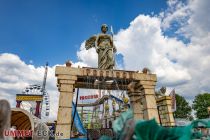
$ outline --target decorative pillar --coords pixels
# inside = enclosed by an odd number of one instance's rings
[[[107,102],[105,105],[105,127],[108,128],[108,122],[109,112],[109,108],[108,99]]]
[[[20,108],[20,105],[22,101],[16,100],[17,104],[16,103],[16,108]]]
[[[144,73],[132,71],[107,70],[91,68],[72,68],[70,62],[67,62],[66,67],[62,66],[57,66],[55,72],[57,78],[58,86],[60,94],[59,101],[59,105],[56,130],[56,133],[62,133],[62,135],[56,137],[56,139],[70,139],[71,117],[72,105],[73,89],[77,87],[80,88],[87,88],[87,82],[87,78],[94,78],[92,79],[99,78],[115,78],[127,81],[134,81],[133,88],[132,85],[130,90],[128,87],[128,95],[130,98],[131,107],[134,109],[134,119],[145,119],[158,118],[157,108],[155,99],[154,90],[157,79],[156,75],[145,72]],[[93,89],[98,89],[98,85],[94,83],[88,83],[89,84],[88,88]],[[119,89],[125,90],[127,83],[126,81],[125,85],[119,86]],[[113,90],[112,86],[107,85],[107,89]],[[104,111],[104,122],[107,118],[108,117]]]
[[[130,99],[130,104],[134,114],[134,119],[138,120],[139,119],[143,119],[143,115],[141,103],[140,99],[141,93],[140,87],[139,83],[135,82],[131,82],[128,86],[128,95]]]
[[[56,133],[62,134],[63,135],[59,135],[54,139],[70,139],[71,135],[71,131],[72,113],[72,102],[73,98],[74,86],[75,81],[77,78],[76,76],[62,75],[58,75],[58,88],[60,93],[59,100],[59,105],[57,119]]]
[[[210,117],[210,105],[207,109],[209,114],[209,119]]]
[[[112,114],[115,121],[116,118],[115,111],[117,110],[115,108],[116,102],[114,98],[112,102],[113,112]]]
[[[157,99],[157,104],[159,108],[159,112],[160,120],[162,126],[174,126],[175,124],[175,123],[172,110],[172,105],[171,100],[172,100],[170,96],[164,96]]]
[[[155,95],[155,89],[156,81],[152,81],[148,80],[146,81],[140,81],[141,89],[143,97],[142,99],[143,109],[143,115],[144,113],[143,117],[145,120],[149,120],[155,118],[157,122],[158,123],[159,123],[159,119],[157,107]]]
[[[82,105],[81,112],[81,121],[83,124],[83,107]]]
[[[40,118],[40,107],[41,101],[36,101],[36,107],[35,116],[39,118]]]

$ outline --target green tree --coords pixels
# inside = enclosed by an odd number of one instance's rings
[[[209,116],[207,107],[208,108],[210,105],[210,93],[204,93],[202,94],[198,94],[195,98],[193,102],[193,109],[196,111],[195,114],[198,119],[202,119],[210,117]]]
[[[191,120],[193,119],[192,114],[191,116],[192,109],[189,104],[185,99],[185,98],[177,94],[176,95],[176,111],[174,113],[174,117],[177,118],[183,118]]]

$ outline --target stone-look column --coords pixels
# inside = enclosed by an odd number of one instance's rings
[[[81,121],[83,124],[83,106],[81,109]]]
[[[209,119],[210,117],[210,105],[207,109],[209,114]]]
[[[74,84],[77,79],[77,77],[76,76],[64,75],[58,75],[58,88],[60,92],[59,103],[59,105],[57,119],[56,133],[63,134],[55,137],[57,138],[54,139],[70,139],[71,133],[72,112],[72,102],[73,96]]]
[[[173,116],[172,107],[171,100],[172,100],[170,96],[164,96],[157,99],[157,104],[159,107],[159,113],[161,120],[161,125],[164,126],[174,126],[175,124],[174,118]]]
[[[155,96],[155,87],[156,83],[155,81],[151,81],[147,80],[148,81],[140,81],[141,88],[143,96],[142,100],[143,106],[143,115],[144,113],[143,117],[145,120],[149,120],[155,118],[157,122],[158,123],[159,123],[159,119],[157,107]]]
[[[139,83],[135,82],[131,82],[128,86],[128,95],[130,100],[130,104],[134,114],[134,119],[138,120],[139,119],[143,119],[143,115],[141,101],[140,95],[141,97],[141,92]]]
[[[166,100],[166,104],[168,113],[167,111],[168,119],[167,127],[168,126],[175,126],[175,122],[172,110],[172,100],[170,96],[168,97],[167,95]]]

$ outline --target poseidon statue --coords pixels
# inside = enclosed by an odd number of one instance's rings
[[[96,48],[96,52],[98,53],[98,68],[103,69],[113,69],[115,65],[115,60],[114,56],[116,52],[116,47],[114,45],[113,40],[113,36],[106,34],[108,30],[108,26],[105,24],[104,23],[101,27],[101,33],[97,35],[95,35],[91,37],[87,40],[86,39],[85,48],[88,49],[89,49],[93,47]]]

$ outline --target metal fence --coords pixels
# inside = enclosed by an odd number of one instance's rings
[[[87,129],[87,136],[88,140],[98,140],[101,136],[106,135],[104,136],[114,137],[115,136],[112,128],[102,128],[100,129]]]

